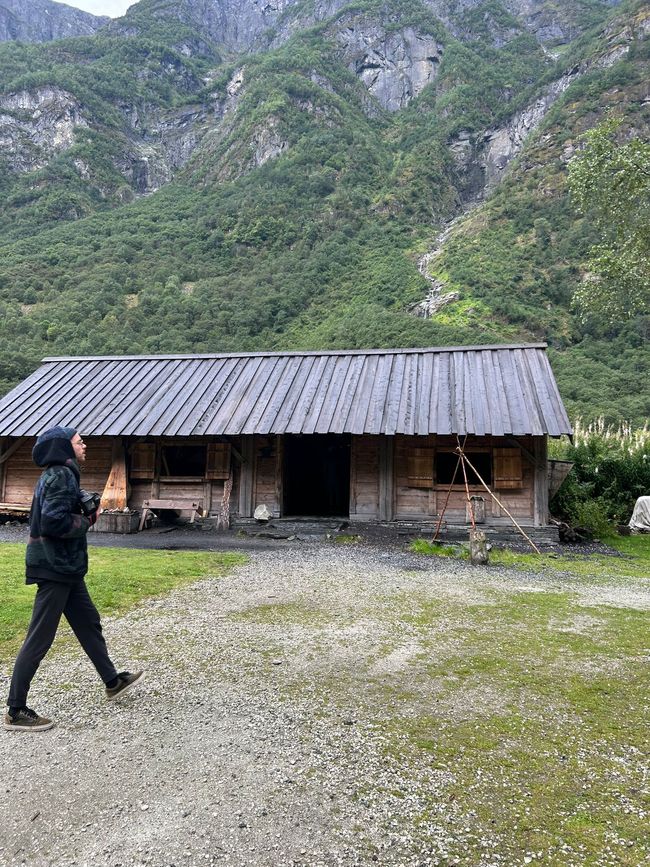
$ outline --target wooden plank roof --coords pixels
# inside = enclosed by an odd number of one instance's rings
[[[418,349],[280,352],[183,355],[64,357],[46,358],[35,372],[0,400],[0,436],[36,435],[56,423],[75,427],[85,436],[188,436],[299,433],[410,434],[543,435],[558,436],[572,431],[548,361],[545,344],[428,348]]]

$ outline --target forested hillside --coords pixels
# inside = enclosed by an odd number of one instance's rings
[[[596,224],[567,194],[567,167],[581,148],[581,136],[611,113],[620,119],[619,139],[647,138],[650,118],[647,3],[576,0],[562,4],[513,0],[363,0],[355,4],[304,2],[277,7],[231,9],[228,2],[170,4],[144,0],[93,36],[32,44],[9,42],[0,45],[0,189],[0,389],[6,390],[49,355],[377,347],[546,340],[570,412],[640,423],[649,413],[648,315],[641,310],[614,323],[595,311],[579,317],[571,299],[588,276],[588,249],[598,241]]]

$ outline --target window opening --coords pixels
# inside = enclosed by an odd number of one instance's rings
[[[458,455],[453,452],[446,452],[438,451],[436,455],[436,479],[438,484],[451,484],[458,461]],[[468,457],[486,484],[490,485],[492,481],[492,461],[490,452],[472,452],[465,450]],[[466,466],[467,480],[469,485],[481,485],[480,481],[476,474],[467,464]],[[455,479],[455,485],[464,485],[464,479],[461,466],[459,467]]]
[[[206,465],[207,450],[206,446],[164,445],[161,452],[161,475],[172,477],[205,477]]]

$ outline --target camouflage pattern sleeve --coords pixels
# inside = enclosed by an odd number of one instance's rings
[[[44,484],[41,496],[41,535],[57,538],[72,538],[84,536],[91,525],[90,520],[77,512],[79,499],[79,493],[73,477],[71,471],[64,467],[58,466],[52,468],[51,474]]]

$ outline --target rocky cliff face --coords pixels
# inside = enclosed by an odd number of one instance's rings
[[[317,0],[309,5],[290,0],[185,0],[175,5],[162,0],[141,0],[124,18],[110,24],[110,33],[136,33],[142,21],[176,19],[193,26],[196,32],[234,52],[283,42],[298,28],[329,18],[325,35],[369,93],[363,109],[370,115],[401,110],[435,80],[445,49],[443,40],[432,35],[424,26],[396,26],[397,22],[352,9],[337,14],[348,0]],[[236,125],[234,117],[244,82],[244,67],[235,70],[224,96],[180,108],[163,108],[130,101],[115,105],[123,118],[120,151],[113,164],[136,194],[149,194],[169,182],[177,171],[186,165],[200,146],[220,155],[213,175],[220,180],[234,177],[280,155],[288,147],[277,118],[269,117],[250,132],[245,159],[237,142],[230,148],[228,140]],[[90,113],[74,95],[59,87],[43,87],[0,95],[0,146],[10,168],[19,174],[41,169],[54,157],[75,146],[77,129],[96,126]],[[501,128],[460,136],[451,144],[465,200],[479,198],[497,184],[510,161],[516,156],[555,100],[585,68],[577,68],[550,85],[544,93]],[[484,25],[496,46],[528,29],[540,39],[563,40],[573,31],[576,5],[558,7],[547,0],[503,0],[502,15],[495,21],[494,3],[481,12],[483,0],[424,0],[424,4],[458,37]],[[0,15],[24,16],[33,38],[48,39],[93,32],[106,21],[48,0],[30,0],[28,17],[20,0],[5,0]],[[601,58],[600,63],[615,62],[627,48],[614,40],[610,58]],[[81,177],[92,181],[92,167],[78,159],[74,164]],[[184,83],[183,93],[197,93],[203,84],[197,80]],[[151,68],[141,74],[164,77],[164,71]],[[327,81],[315,81],[328,90]]]
[[[576,13],[575,8],[570,4],[551,2],[547,0],[503,0],[505,7],[523,23],[526,28],[542,43],[560,44],[569,42],[581,34],[588,25],[584,18]],[[603,0],[602,6],[618,6],[622,0]]]
[[[122,155],[117,158],[115,166],[138,195],[152,193],[171,180],[176,170],[184,166],[219,113],[213,114],[203,105],[172,110],[124,104],[117,106],[126,120]],[[16,173],[27,173],[43,168],[55,157],[73,148],[77,141],[78,130],[93,126],[91,116],[73,95],[60,88],[44,87],[0,96],[0,149],[9,168]],[[86,180],[92,181],[92,168],[82,159],[73,162],[79,175]]]
[[[428,34],[416,31],[412,26],[388,33],[375,21],[362,18],[350,20],[344,27],[338,27],[334,36],[342,51],[343,57],[348,66],[360,79],[369,91],[386,110],[395,111],[405,106],[435,79],[444,47]]]
[[[519,154],[529,138],[541,124],[550,108],[573,82],[593,69],[610,67],[627,55],[634,40],[647,38],[650,27],[650,16],[642,16],[633,24],[608,32],[608,47],[602,54],[580,64],[553,82],[529,105],[512,116],[504,126],[486,131],[482,136],[460,135],[450,146],[458,167],[466,174],[468,198],[489,194],[499,183],[511,161]]]
[[[171,4],[163,0],[141,0],[119,21],[113,22],[108,18],[87,13],[59,2],[48,0],[3,0],[0,10],[0,41],[17,40],[28,42],[41,42],[70,37],[91,35],[109,23],[112,32],[136,33],[142,28],[143,15],[160,20],[175,20],[190,25],[212,42],[233,51],[244,51],[279,44],[298,30],[330,18],[346,6],[349,0],[316,0],[308,5],[296,0],[247,0],[243,3],[232,0],[186,0]],[[503,8],[512,15],[514,20],[506,21],[487,10],[478,17],[487,25],[497,47],[524,29],[530,31],[540,42],[563,43],[575,38],[582,31],[584,24],[571,8],[571,4],[559,4],[550,0],[502,0]],[[463,38],[473,35],[467,24],[468,14],[480,9],[485,0],[422,0],[423,4],[442,22],[453,35]],[[622,0],[602,0],[602,5],[616,6]]]
[[[179,110],[162,111],[152,108],[142,112],[126,104],[123,108],[124,114],[130,116],[131,129],[123,156],[118,160],[116,166],[135,192],[142,195],[152,193],[171,181],[176,171],[186,165],[205,134],[209,121],[209,114],[204,105],[189,106]]]
[[[111,19],[104,17],[99,17],[61,3],[48,0],[4,0],[0,5],[0,41],[17,41],[36,43],[71,37],[93,35]]]
[[[17,172],[27,172],[42,168],[57,154],[68,149],[74,144],[75,130],[80,127],[87,127],[88,123],[81,105],[71,94],[57,87],[43,87],[30,91],[21,91],[0,96],[0,149],[10,167]]]
[[[430,11],[453,36],[462,39],[472,39],[478,36],[487,37],[495,47],[500,47],[523,32],[529,32],[541,43],[562,44],[575,38],[590,24],[585,18],[577,15],[573,4],[556,3],[551,0],[501,0],[500,4],[488,6],[484,0],[422,0],[422,6]],[[283,14],[272,21],[273,29],[268,37],[271,41],[264,44],[277,45],[299,30],[329,19],[347,5],[350,0],[316,0],[309,4],[300,3],[295,0],[285,0]],[[601,8],[618,5],[622,0],[600,0]],[[250,33],[251,43],[259,42],[261,30]]]
[[[140,0],[123,18],[111,24],[111,32],[141,33],[145,22],[178,20],[203,36],[219,49],[230,52],[259,51],[279,46],[298,31],[329,20],[328,34],[348,66],[359,78],[380,106],[390,111],[401,109],[435,79],[444,46],[425,28],[413,25],[398,30],[390,15],[385,22],[380,14],[341,11],[349,4],[349,0],[314,0],[308,4],[294,0],[192,0],[171,4],[163,0]],[[574,38],[584,25],[576,14],[576,4],[558,4],[549,0],[504,0],[486,5],[485,0],[422,0],[420,8],[433,14],[451,35],[462,40],[486,39],[497,49],[525,32],[531,33],[541,42],[562,43]],[[600,0],[601,8],[616,4],[620,0]],[[194,50],[189,43],[180,49],[190,53]]]
[[[242,3],[235,0],[183,0],[177,3],[169,3],[164,0],[143,0],[131,8],[123,18],[111,23],[110,32],[129,34],[146,32],[147,22],[152,20],[165,21],[178,21],[204,36],[210,42],[228,51],[244,52],[252,49],[261,35],[275,24],[286,8],[297,0],[246,0]]]
[[[204,34],[211,42],[228,51],[248,51],[276,47],[298,31],[330,19],[349,4],[349,0],[315,0],[307,4],[299,0],[246,0],[242,3],[235,0],[185,0],[172,4],[162,0],[141,0],[123,18],[111,25],[112,31],[133,33],[141,30],[144,13],[157,20],[178,20]],[[574,4],[559,4],[550,0],[502,0],[501,4],[486,6],[485,0],[422,0],[422,8],[430,10],[454,36],[462,39],[475,38],[478,32],[484,37],[487,33],[497,48],[526,30],[531,33],[541,42],[564,43],[574,38],[588,25],[575,14]],[[621,0],[600,0],[600,6],[615,5]]]

